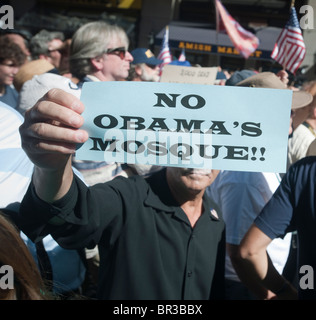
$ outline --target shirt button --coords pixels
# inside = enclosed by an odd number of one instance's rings
[[[187,276],[190,277],[192,276],[192,271],[188,271]]]

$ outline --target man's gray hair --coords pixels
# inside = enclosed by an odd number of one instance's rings
[[[117,25],[112,25],[102,21],[97,21],[93,22],[90,22],[80,27],[75,33],[72,38],[69,63],[70,65],[70,72],[81,80],[85,76],[95,71],[90,59],[98,57],[105,53],[108,48],[109,44],[113,38],[117,38],[121,41],[122,45],[128,49],[129,41],[128,37],[124,29]]]
[[[46,55],[49,53],[48,44],[51,40],[58,39],[64,41],[64,34],[61,32],[55,31],[51,31],[51,32],[44,29],[32,37],[29,44],[29,48],[33,59],[39,59],[39,55],[43,54]]]

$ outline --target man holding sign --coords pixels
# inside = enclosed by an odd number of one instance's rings
[[[35,243],[49,232],[64,247],[71,248],[99,246],[100,266],[98,299],[202,299],[223,298],[224,278],[225,234],[222,216],[216,205],[205,196],[205,190],[216,178],[219,169],[253,170],[286,168],[286,152],[280,153],[279,148],[286,150],[289,121],[276,124],[270,116],[269,107],[279,113],[280,117],[289,120],[292,95],[290,90],[239,88],[185,84],[171,84],[148,82],[115,82],[88,83],[83,87],[82,102],[70,95],[56,89],[49,91],[45,97],[26,113],[24,123],[21,127],[22,146],[35,165],[33,180],[21,205],[19,226]],[[139,176],[127,178],[119,177],[109,182],[88,187],[74,176],[71,167],[71,155],[75,153],[83,159],[97,160],[111,157],[127,159],[128,163],[155,164],[167,166],[146,179]],[[238,110],[231,116],[232,101],[238,101]],[[253,112],[253,101],[266,106]],[[77,144],[83,144],[77,151]],[[102,98],[107,91],[107,99]]]
[[[22,204],[19,226],[36,242],[50,232],[56,240],[66,248],[74,248],[99,245],[100,261],[98,299],[207,299],[223,297],[224,255],[224,224],[220,212],[203,196],[207,186],[212,183],[218,174],[217,170],[190,169],[174,167],[168,167],[154,174],[148,180],[138,176],[127,178],[120,177],[109,182],[88,187],[76,178],[71,168],[71,156],[76,150],[76,144],[88,141],[88,133],[80,128],[83,123],[82,113],[84,106],[77,98],[60,90],[53,89],[27,113],[20,132],[25,150],[35,165],[33,180]]]

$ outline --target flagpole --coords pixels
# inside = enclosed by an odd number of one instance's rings
[[[221,64],[220,63],[220,58],[218,50],[218,33],[219,23],[219,19],[218,12],[216,4],[216,0],[214,0],[215,15],[216,29],[216,47],[217,53],[216,51],[217,65]]]

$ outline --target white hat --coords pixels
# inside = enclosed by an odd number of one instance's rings
[[[26,81],[23,85],[19,95],[18,111],[24,115],[25,111],[35,105],[37,101],[45,95],[50,89],[57,88],[61,89],[67,92],[72,94],[78,98],[80,98],[81,91],[79,87],[68,78],[57,74],[51,73],[45,73],[40,75],[36,75],[30,80]]]

